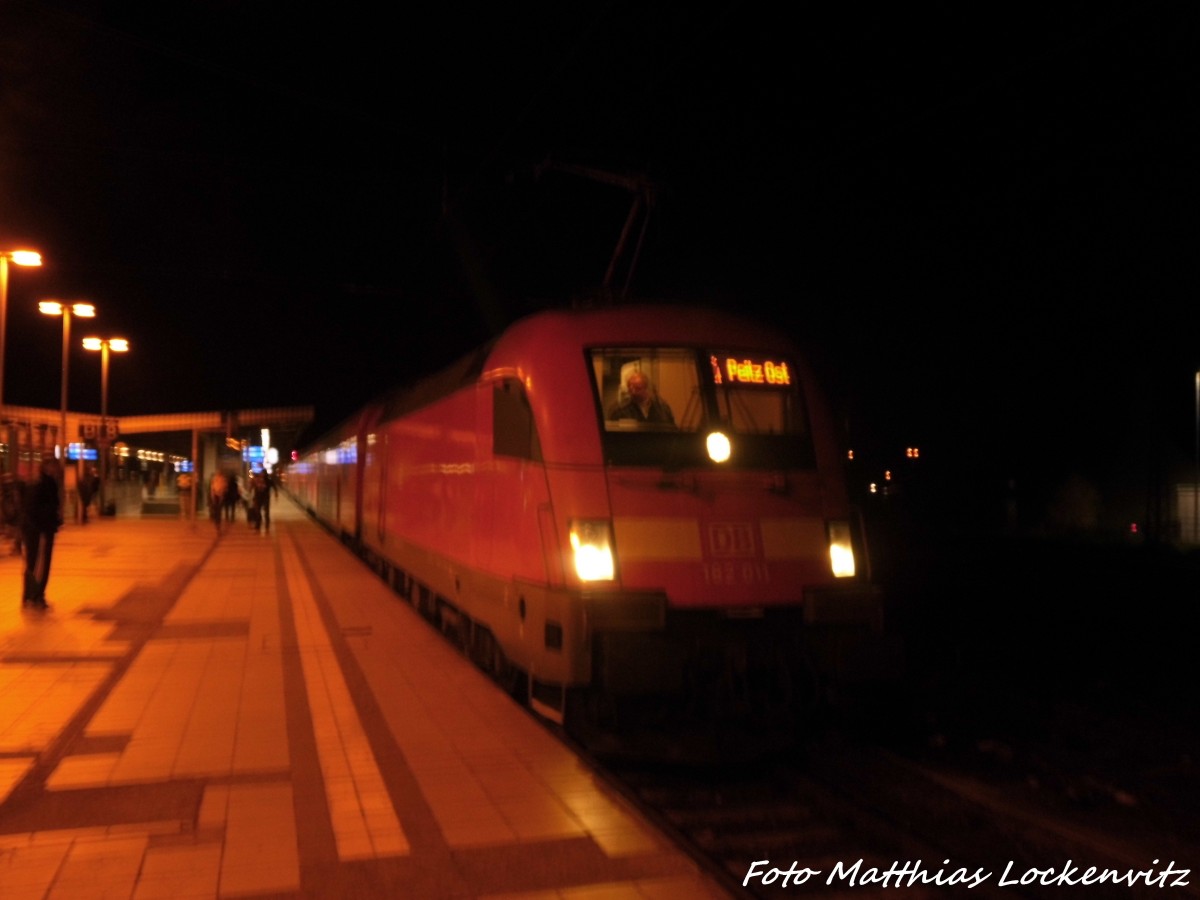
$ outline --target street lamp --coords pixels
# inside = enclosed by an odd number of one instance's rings
[[[105,508],[105,488],[107,477],[107,462],[109,443],[107,429],[107,409],[109,358],[109,352],[127,352],[129,348],[127,340],[122,338],[101,339],[96,337],[85,337],[82,344],[87,351],[101,351],[101,426],[99,442],[100,446],[100,461],[99,508],[103,516]]]
[[[87,303],[77,302],[70,305],[54,300],[46,300],[39,303],[39,310],[45,315],[62,316],[63,320],[62,369],[60,416],[60,459],[65,479],[65,472],[67,461],[68,442],[66,432],[66,426],[70,337],[70,323],[72,315],[88,318],[95,316],[95,307]]]
[[[4,404],[4,383],[7,309],[8,271],[9,262],[22,266],[42,266],[42,259],[39,252],[28,250],[18,250],[6,251],[0,250],[0,410]]]

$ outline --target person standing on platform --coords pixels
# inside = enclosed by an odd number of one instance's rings
[[[227,482],[223,500],[224,517],[226,522],[232,523],[236,521],[236,511],[242,500],[238,476],[231,472],[226,476]]]
[[[25,558],[23,606],[41,611],[49,608],[45,593],[49,577],[56,532],[63,523],[60,483],[61,465],[55,457],[47,457],[42,460],[39,478],[25,486],[22,504],[22,535]]]
[[[78,493],[81,512],[81,520],[84,525],[88,522],[89,508],[93,499],[96,495],[99,487],[99,476],[94,468],[89,468],[79,480]]]
[[[210,480],[208,499],[209,514],[219,535],[222,529],[222,518],[227,489],[228,480],[225,474],[218,470],[214,472]]]

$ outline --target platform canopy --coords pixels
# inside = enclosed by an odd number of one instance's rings
[[[299,437],[314,420],[314,407],[281,407],[210,412],[178,413],[119,417],[118,430],[122,436],[131,437],[136,435],[139,443],[160,445],[165,451],[176,451],[185,456],[190,454],[193,431],[208,435],[221,434],[232,440],[241,440],[253,445],[260,442],[262,429],[270,429],[271,445],[285,452],[293,449]]]

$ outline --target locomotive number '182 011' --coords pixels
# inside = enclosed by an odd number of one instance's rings
[[[730,585],[763,584],[770,582],[770,571],[767,565],[759,562],[727,560],[726,561],[708,562],[702,564],[705,583],[709,585]]]

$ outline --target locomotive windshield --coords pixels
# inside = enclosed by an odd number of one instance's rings
[[[617,350],[596,350],[592,352],[593,367],[607,431],[698,431],[703,420],[695,353],[691,351],[641,348]]]
[[[605,455],[614,464],[674,466],[708,464],[703,437],[717,429],[734,439],[736,449],[731,465],[751,468],[812,466],[814,460],[804,399],[789,360],[745,352],[697,350],[693,348],[613,347],[589,350],[598,410],[602,420]]]

